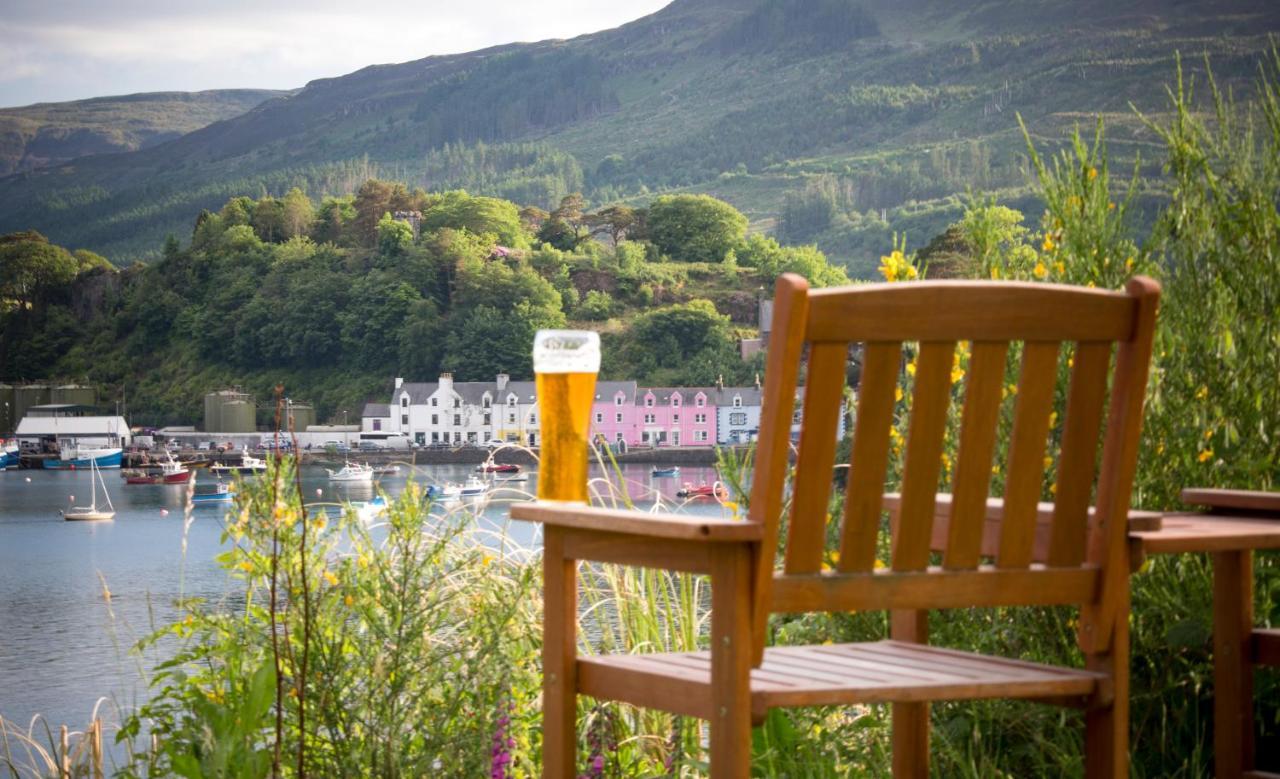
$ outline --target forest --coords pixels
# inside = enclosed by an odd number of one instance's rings
[[[746,236],[747,219],[732,206],[708,196],[662,195],[645,207],[613,206],[588,212],[580,194],[569,193],[551,211],[457,190],[435,193],[371,178],[351,196],[313,199],[296,187],[281,197],[232,197],[218,210],[198,213],[188,240],[168,237],[157,261],[119,268],[89,251],[70,252],[31,230],[0,237],[0,374],[9,380],[54,379],[86,382],[99,388],[104,402],[128,397],[131,422],[150,425],[192,423],[203,393],[229,385],[243,386],[265,398],[280,383],[295,397],[316,403],[323,417],[350,417],[366,401],[384,396],[393,377],[427,381],[448,370],[460,380],[486,380],[500,372],[531,379],[530,345],[535,330],[572,324],[601,330],[605,342],[603,376],[671,386],[753,382],[761,366],[739,357],[738,339],[755,333],[757,299],[783,271],[800,271],[820,285],[844,283],[848,277],[813,246],[784,247],[768,236]]]

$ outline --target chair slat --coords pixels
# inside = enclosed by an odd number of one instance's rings
[[[1100,428],[1104,409],[1111,348],[1110,343],[1081,343],[1075,353],[1060,452],[1049,555],[1050,565],[1079,565],[1084,559],[1087,534],[1087,518],[1096,466]]]
[[[826,535],[826,521],[832,483],[837,441],[836,437],[842,405],[849,344],[825,342],[811,345],[804,396],[804,423],[799,446],[784,570],[789,574],[810,573],[820,570]]]
[[[954,341],[922,343],[918,360],[912,402],[902,488],[902,509],[892,540],[893,569],[900,571],[921,570],[927,565],[930,552],[931,529],[945,434],[951,387],[950,375],[956,345]]]
[[[1037,511],[1044,471],[1044,459],[1057,375],[1057,363],[1060,344],[1056,342],[1029,342],[1025,344],[1017,395],[1014,424],[1010,443],[1000,547],[996,565],[1003,568],[1019,568],[1028,566],[1032,559]]]
[[[880,526],[882,498],[884,490],[889,443],[889,432],[892,422],[901,361],[901,344],[894,342],[879,342],[865,344],[858,394],[857,413],[847,487],[838,570],[848,572],[873,570],[876,552],[876,541]]]
[[[973,344],[966,386],[947,543],[943,566],[948,569],[971,569],[978,565],[991,477],[991,467],[1001,405],[1008,342],[977,342]]]

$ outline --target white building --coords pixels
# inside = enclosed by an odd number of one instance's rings
[[[15,437],[24,449],[45,449],[45,445],[63,441],[88,446],[127,447],[131,439],[130,429],[126,420],[118,415],[94,415],[92,407],[69,404],[31,406],[17,426]]]
[[[746,443],[756,440],[759,431],[761,412],[761,390],[757,387],[725,387],[718,390],[716,394],[717,434],[717,443],[723,445]]]

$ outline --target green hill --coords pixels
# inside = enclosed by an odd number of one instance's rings
[[[240,115],[266,100],[288,93],[277,90],[234,89],[196,92],[168,92],[146,93],[0,109],[0,176],[64,163],[89,155],[135,151],[157,145],[218,121]]]
[[[94,249],[122,263],[154,252],[166,233],[189,234],[192,214],[238,195],[280,194],[297,185],[313,196],[351,191],[371,175],[437,190],[457,185],[549,208],[566,192],[582,189],[590,202],[646,201],[659,191],[707,192],[726,199],[748,214],[754,229],[774,229],[789,242],[814,240],[857,275],[865,275],[896,229],[920,246],[959,214],[954,196],[972,186],[1031,207],[1022,169],[1023,145],[1014,114],[1022,114],[1036,138],[1055,143],[1075,124],[1106,116],[1113,153],[1123,162],[1151,142],[1128,106],[1160,110],[1176,52],[1182,51],[1192,72],[1205,52],[1223,84],[1245,88],[1271,32],[1280,30],[1280,7],[1269,0],[1229,0],[1212,4],[1169,0],[1059,3],[1048,0],[679,0],[651,16],[596,34],[366,68],[343,77],[317,80],[297,92],[158,146],[126,154],[89,158],[0,180],[0,231],[37,228],[61,244]]]

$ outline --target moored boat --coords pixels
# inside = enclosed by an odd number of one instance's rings
[[[219,481],[210,492],[198,493],[192,494],[190,499],[193,506],[210,505],[230,503],[233,499],[234,495],[229,485]]]
[[[89,507],[74,507],[61,513],[66,521],[95,521],[110,520],[114,518],[115,512],[100,469],[95,461],[90,460],[91,480],[93,490],[91,503]],[[97,489],[101,486],[107,509],[99,509],[97,501]]]
[[[677,492],[677,497],[688,498],[722,498],[727,496],[727,490],[720,482],[716,482],[713,486],[703,483],[697,486],[687,483]]]
[[[484,473],[518,473],[520,470],[520,466],[515,464],[500,464],[491,462],[477,466],[476,471]]]
[[[678,476],[680,471],[679,467],[656,467],[651,470],[651,476],[661,478]]]
[[[489,489],[489,485],[477,478],[473,476],[468,478],[466,482],[462,487],[459,493],[461,497],[476,497],[481,496],[487,493]]]
[[[209,469],[211,473],[219,474],[236,473],[246,475],[267,470],[266,460],[249,455],[247,448],[242,450],[241,461],[240,465],[231,465],[220,463],[212,465]]]
[[[400,472],[400,467],[397,465],[383,465],[381,466],[374,466],[373,471],[375,476],[398,475]]]
[[[460,498],[462,487],[453,483],[447,483],[443,485],[430,485],[427,489],[427,496],[432,499],[439,499],[448,500]]]
[[[54,470],[66,470],[87,469],[94,465],[99,469],[112,469],[121,467],[123,458],[123,449],[119,447],[90,447],[71,444],[60,445],[58,457],[45,459],[42,464],[42,468]]]
[[[326,468],[330,481],[343,482],[358,482],[369,483],[373,480],[374,470],[370,465],[347,462],[341,470],[335,471]]]

